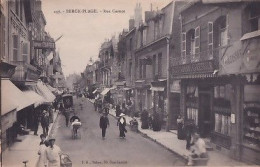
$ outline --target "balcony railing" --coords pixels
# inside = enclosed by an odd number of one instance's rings
[[[19,66],[23,66],[28,68],[34,71],[37,71],[38,69],[38,68],[32,65],[27,63],[28,62],[22,61],[11,61],[11,63]]]
[[[176,66],[181,65],[194,63],[201,62],[209,60],[213,60],[214,62],[214,64],[218,65],[219,61],[219,55],[224,51],[226,47],[218,47],[220,48],[216,48],[211,51],[207,50],[196,54],[187,54],[186,56],[174,57],[172,63],[173,66]]]

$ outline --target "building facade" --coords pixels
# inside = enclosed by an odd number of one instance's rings
[[[190,2],[182,8],[181,17],[181,54],[174,56],[171,66],[171,77],[175,82],[172,83],[172,88],[178,86],[181,88],[180,101],[180,114],[187,120],[193,120],[201,136],[211,139],[211,142],[215,144],[216,148],[236,159],[259,164],[259,129],[259,103],[259,93],[259,74],[260,70],[258,65],[260,61],[257,51],[259,48],[259,15],[259,8],[260,4],[255,2],[247,3],[242,2],[230,3],[208,1]]]

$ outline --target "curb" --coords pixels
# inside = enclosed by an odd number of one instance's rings
[[[57,114],[55,114],[56,116],[54,119],[54,120],[51,126],[50,125],[50,130],[48,134],[48,138],[49,137],[53,135],[54,128],[57,122],[57,120],[59,116],[59,110]]]
[[[138,133],[142,135],[143,137],[148,139],[156,143],[164,148],[170,152],[174,154],[185,161],[187,160],[187,157],[178,153],[175,151],[171,149],[159,142],[155,139],[152,138],[146,134],[147,133],[142,132],[138,129],[136,133]],[[110,115],[116,119],[117,119],[117,117],[109,113],[109,115]],[[128,123],[126,123],[129,128],[130,124]],[[89,102],[93,103],[93,102],[88,99]]]

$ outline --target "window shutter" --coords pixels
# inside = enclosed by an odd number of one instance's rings
[[[229,32],[229,15],[227,13],[226,18],[226,22],[227,36],[227,43],[228,45],[230,41]]]
[[[13,61],[18,61],[18,35],[13,35]]]
[[[210,58],[213,58],[213,22],[209,22],[208,25],[208,54]]]
[[[201,53],[200,52],[200,26],[198,26],[195,30],[195,54]]]
[[[22,52],[22,54],[24,62],[28,63],[28,43],[23,43]]]
[[[186,57],[186,32],[185,32],[180,35],[182,35],[181,38],[182,41],[181,46],[182,51],[181,54],[182,55],[182,59],[185,59]]]

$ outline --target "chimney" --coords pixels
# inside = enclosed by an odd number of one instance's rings
[[[129,19],[129,31],[133,29],[135,25],[135,20],[133,19]]]

